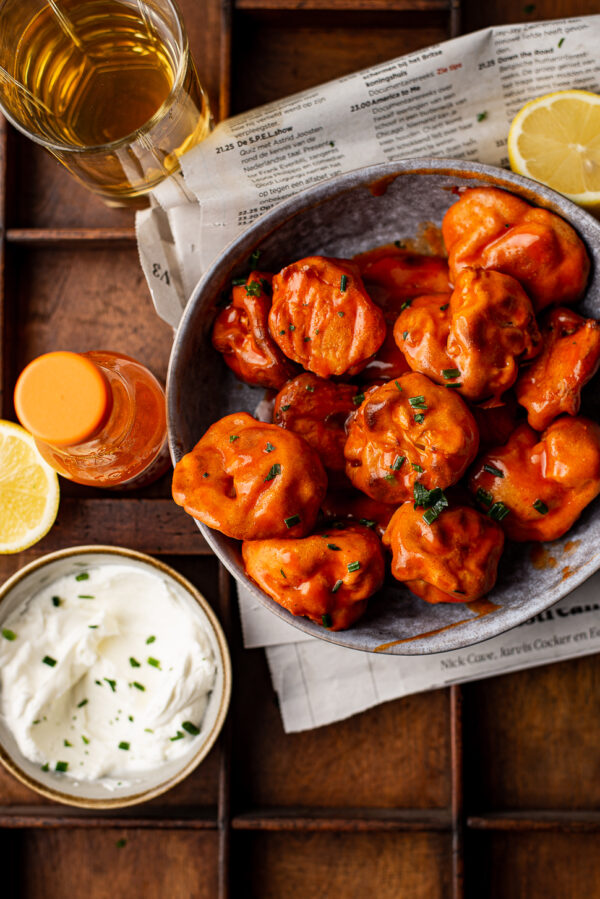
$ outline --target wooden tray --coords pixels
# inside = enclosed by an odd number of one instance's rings
[[[209,552],[192,521],[169,500],[169,476],[149,488],[124,497],[63,482],[59,520],[48,536],[29,552],[0,558],[0,577],[5,578],[31,558],[60,547],[91,542],[117,543],[161,556],[193,581],[217,609],[230,638],[235,682],[231,716],[218,745],[194,774],[164,797],[136,809],[103,815],[72,810],[44,801],[0,770],[0,850],[3,899],[138,899],[225,899],[230,896],[275,899],[375,896],[414,899],[600,897],[599,660],[593,657],[391,702],[335,726],[285,736],[262,651],[243,651],[230,578]],[[72,180],[53,159],[8,127],[0,130],[0,321],[2,416],[13,419],[12,392],[17,374],[33,356],[51,349],[117,349],[142,360],[164,379],[172,334],[154,313],[137,257],[131,212],[109,210]],[[461,14],[458,0],[236,0],[181,0],[194,56],[217,118],[458,34]],[[514,0],[466,1],[461,12],[464,32],[490,24],[597,12],[596,0],[546,0],[528,6]]]

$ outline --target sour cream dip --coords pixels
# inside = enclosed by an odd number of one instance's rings
[[[188,753],[202,736],[202,725],[209,695],[215,684],[216,663],[208,636],[200,621],[167,580],[154,573],[123,564],[95,564],[51,582],[16,608],[0,627],[0,713],[23,755],[40,767],[82,781],[101,781],[107,785],[122,786]]]

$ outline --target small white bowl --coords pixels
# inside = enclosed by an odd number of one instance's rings
[[[137,804],[161,795],[191,773],[207,755],[214,744],[225,721],[231,694],[231,665],[227,642],[217,618],[207,601],[193,585],[172,568],[147,555],[121,547],[97,545],[73,547],[43,556],[18,571],[0,587],[0,628],[9,615],[28,597],[36,593],[49,583],[63,576],[80,572],[83,567],[115,562],[157,574],[168,581],[179,597],[187,604],[203,626],[212,647],[216,665],[215,685],[210,695],[202,726],[202,739],[196,740],[188,753],[153,770],[136,774],[135,783],[110,789],[100,782],[79,781],[50,771],[42,772],[40,765],[24,758],[5,722],[0,718],[0,761],[8,771],[32,790],[57,802],[85,808],[114,809]]]

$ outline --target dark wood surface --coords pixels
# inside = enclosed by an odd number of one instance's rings
[[[305,733],[285,736],[262,650],[244,651],[230,582],[185,514],[170,502],[168,476],[142,492],[119,496],[63,482],[59,521],[45,539],[24,554],[0,557],[0,579],[42,553],[73,544],[111,542],[159,555],[193,581],[216,608],[230,637],[235,682],[231,713],[219,743],[195,773],[169,793],[142,807],[104,815],[60,807],[35,795],[0,768],[0,851],[3,899],[138,899],[225,899],[232,897],[303,899],[376,896],[409,899],[551,899],[600,897],[600,659],[592,657],[387,703],[345,722]],[[11,395],[18,372],[31,357],[51,349],[114,348],[138,358],[164,379],[172,334],[155,315],[137,258],[131,212],[109,209],[75,183],[51,157],[2,124],[0,131],[0,321],[2,417],[14,418]],[[217,118],[458,34],[494,24],[600,12],[597,0],[543,0],[532,5],[513,0],[239,0],[180,0],[195,60]]]

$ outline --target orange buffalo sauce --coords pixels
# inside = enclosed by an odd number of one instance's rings
[[[141,486],[158,478],[169,466],[166,432],[166,411],[164,391],[160,383],[144,366],[127,356],[109,351],[77,352],[50,352],[33,360],[22,372],[17,382],[14,396],[17,415],[23,426],[33,434],[40,453],[59,474],[75,482],[102,487],[126,485]]]

